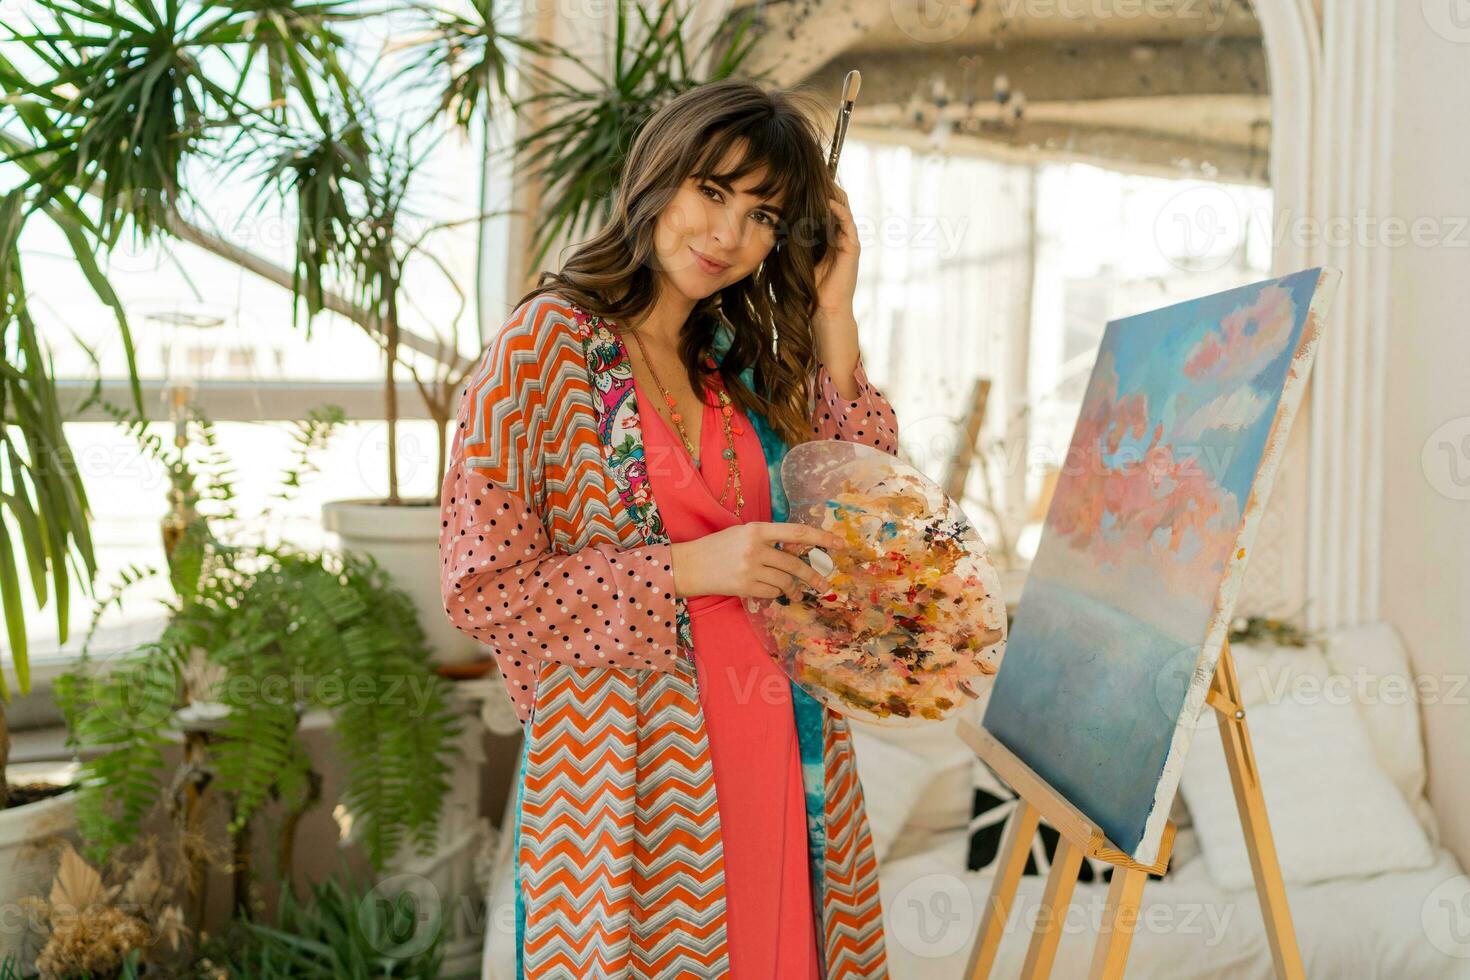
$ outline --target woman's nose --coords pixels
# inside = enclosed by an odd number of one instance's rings
[[[735,246],[739,240],[735,217],[731,209],[720,207],[712,223],[712,238],[723,248],[729,249]]]

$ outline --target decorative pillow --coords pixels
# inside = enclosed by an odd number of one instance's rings
[[[1348,875],[1368,875],[1384,871],[1428,867],[1435,860],[1427,838],[1397,788],[1379,766],[1353,701],[1323,696],[1320,688],[1272,685],[1276,693],[1254,704],[1247,695],[1247,720],[1271,829],[1286,882],[1307,883]],[[1185,760],[1181,783],[1210,875],[1222,889],[1251,888],[1253,881],[1233,791],[1217,726],[1212,722],[1198,726]],[[1293,649],[1270,654],[1299,674],[1315,677],[1329,673],[1325,659],[1318,651]],[[1257,665],[1248,658],[1237,665],[1242,678]]]
[[[1248,709],[1266,703],[1279,702],[1300,693],[1320,691],[1329,685],[1332,671],[1326,659],[1313,647],[1298,648],[1241,643],[1232,645],[1231,650],[1240,687],[1242,702]],[[1205,705],[1199,718],[1202,726],[1207,722],[1217,728],[1213,709]]]
[[[874,795],[880,793],[898,797],[879,803],[880,810],[890,813],[903,809],[906,817],[894,834],[899,845],[896,852],[905,852],[909,846],[927,849],[936,834],[963,831],[970,817],[972,770],[977,761],[972,749],[957,735],[956,726],[963,717],[975,722],[979,717],[973,705],[944,720],[909,726],[881,725],[849,717],[848,721],[858,759],[859,776],[871,816]],[[864,776],[864,752],[870,757]]]
[[[1386,775],[1394,782],[1433,844],[1438,838],[1437,820],[1425,797],[1427,775],[1416,680],[1400,638],[1392,626],[1382,623],[1336,630],[1326,637],[1324,656],[1337,678],[1332,693],[1353,697],[1374,751],[1375,758]]]
[[[881,863],[902,830],[934,773],[932,766],[924,756],[910,752],[853,724],[850,728],[857,771],[873,843],[875,860]]]

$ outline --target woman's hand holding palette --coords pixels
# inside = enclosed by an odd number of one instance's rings
[[[958,506],[921,473],[891,455],[856,443],[821,440],[798,445],[788,452],[782,464],[782,482],[790,505],[789,519],[837,534],[846,546],[830,551],[811,550],[806,557],[832,582],[829,592],[804,591],[798,600],[744,598],[745,609],[772,656],[803,689],[840,713],[881,723],[908,724],[944,718],[979,696],[979,687],[997,672],[1005,643],[1006,615],[997,577],[982,540]]]

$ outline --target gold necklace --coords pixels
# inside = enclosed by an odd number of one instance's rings
[[[715,370],[716,385],[721,406],[720,414],[726,445],[721,455],[727,460],[727,477],[725,487],[719,499],[720,505],[724,507],[733,487],[735,495],[737,517],[745,505],[740,479],[739,468],[732,431],[736,433],[743,433],[743,429],[732,422],[733,405],[719,373]],[[670,416],[695,466],[699,466],[697,449],[693,446],[682,423],[682,416],[677,410],[673,396],[663,384],[637,331],[632,330],[633,335],[645,362],[670,411]],[[713,370],[718,368],[711,355],[705,354],[705,363]]]

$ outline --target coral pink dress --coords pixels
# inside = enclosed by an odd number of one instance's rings
[[[727,938],[732,980],[820,980],[809,868],[804,787],[788,676],[768,657],[746,616],[739,597],[728,595],[688,596],[698,690],[707,728],[723,844],[727,910]],[[741,516],[736,516],[733,487],[725,507],[717,500],[728,479],[723,426],[714,393],[706,393],[697,471],[681,439],[635,380],[649,481],[671,543],[685,542],[749,521],[771,521],[770,487],[762,445],[743,413],[736,409],[731,422],[743,431],[733,434],[745,504]]]

